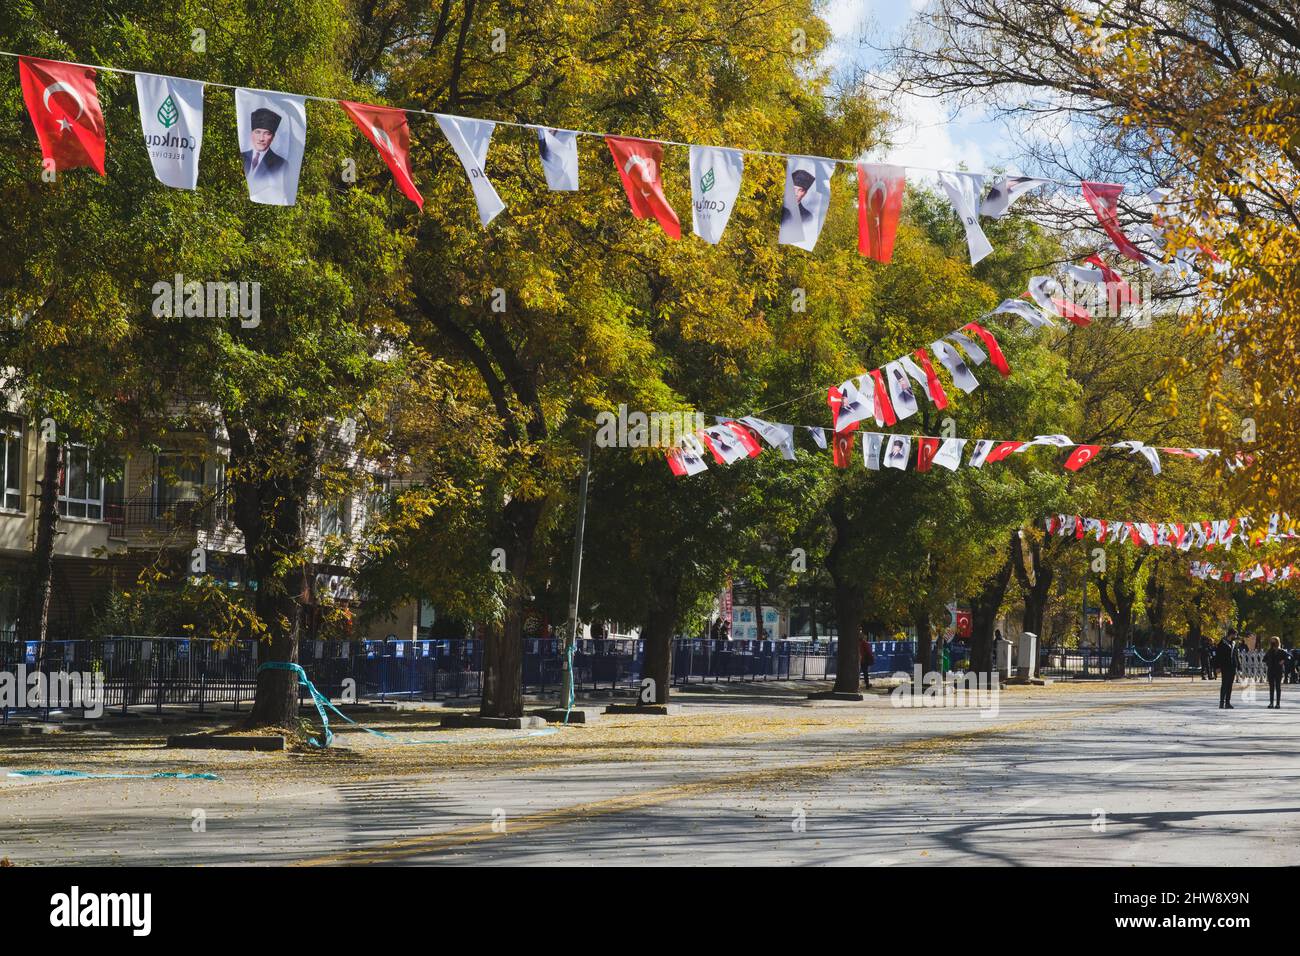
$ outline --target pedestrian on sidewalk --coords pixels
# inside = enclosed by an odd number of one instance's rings
[[[1213,647],[1208,636],[1202,636],[1199,649],[1200,657],[1201,679],[1205,680],[1209,680],[1213,679]]]
[[[1282,649],[1280,637],[1274,636],[1270,640],[1270,647],[1264,658],[1267,670],[1267,676],[1269,688],[1269,709],[1280,709],[1281,687],[1285,665],[1290,656]]]
[[[1235,651],[1236,633],[1235,629],[1230,629],[1218,645],[1215,653],[1214,662],[1221,676],[1220,709],[1233,709],[1231,702],[1231,696],[1236,674],[1236,655]]]
[[[865,689],[870,689],[870,671],[875,659],[871,644],[866,635],[860,636],[860,664],[861,672],[865,685]]]

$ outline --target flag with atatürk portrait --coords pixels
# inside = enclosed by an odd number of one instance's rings
[[[891,262],[897,226],[901,211],[906,179],[904,167],[861,163],[857,165],[858,179],[858,247],[860,254],[883,263]]]
[[[305,148],[306,132],[305,98],[301,96],[240,88],[235,91],[237,129],[242,162],[251,201],[261,204],[288,206],[295,204],[300,171]]]
[[[1021,176],[1002,177],[994,183],[981,203],[979,211],[981,215],[991,218],[1001,218],[1008,210],[1010,205],[1024,194],[1042,184],[1046,184],[1050,180]]]
[[[984,176],[978,174],[944,171],[938,173],[938,178],[954,209],[964,226],[972,265],[977,263],[992,252],[992,246],[980,226],[977,211]]]
[[[831,195],[831,177],[835,167],[834,161],[804,156],[792,155],[787,158],[786,184],[778,240],[779,244],[792,245],[810,251],[814,249],[829,210]]]
[[[548,187],[552,191],[576,191],[578,187],[578,164],[577,133],[569,130],[545,128],[538,128],[536,132],[538,137],[539,155]]]
[[[488,150],[496,124],[490,121],[438,114],[436,119],[447,140],[460,160],[468,178],[475,198],[481,226],[485,227],[506,207],[484,171]]]

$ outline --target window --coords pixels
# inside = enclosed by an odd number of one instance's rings
[[[104,482],[92,459],[89,447],[82,443],[70,443],[65,446],[64,482],[59,499],[59,513],[67,517],[103,520]]]
[[[226,474],[227,464],[225,458],[217,457],[213,463],[214,516],[217,521],[224,523],[229,520],[229,493]]]
[[[348,511],[348,501],[346,497],[323,503],[320,510],[320,519],[319,530],[322,537],[331,536],[341,537],[349,530]]]
[[[23,431],[21,423],[15,420],[0,419],[0,509],[18,511],[22,511]]]
[[[203,491],[204,479],[204,463],[176,452],[164,452],[157,456],[155,479],[155,489],[156,517],[160,517],[173,510],[176,503],[200,500]]]

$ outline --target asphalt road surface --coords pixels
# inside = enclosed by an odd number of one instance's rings
[[[972,708],[898,709],[881,697],[862,704],[806,703],[796,690],[731,692],[726,701],[688,694],[675,717],[624,717],[602,738],[601,723],[512,744],[507,756],[490,760],[471,736],[458,749],[406,747],[413,765],[392,773],[378,763],[363,774],[284,755],[242,755],[217,768],[221,781],[10,778],[13,768],[75,763],[76,751],[44,754],[38,737],[0,747],[0,853],[19,865],[62,864],[439,864],[764,864],[897,866],[938,864],[1077,865],[1300,864],[1299,698],[1294,694],[1282,710],[1266,710],[1266,693],[1224,712],[1217,709],[1217,683],[1168,682],[1004,692],[996,716]],[[135,774],[158,764],[157,742],[139,741],[117,769]],[[213,769],[212,756],[166,751],[169,768]],[[374,744],[363,735],[342,735],[342,748]]]

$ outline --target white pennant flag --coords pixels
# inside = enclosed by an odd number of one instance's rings
[[[1016,449],[1017,454],[1027,451],[1030,447],[1039,446],[1068,447],[1074,446],[1075,444],[1070,437],[1062,434],[1057,434],[1053,435],[1040,435]]]
[[[992,248],[979,223],[977,209],[983,182],[983,175],[945,171],[937,173],[939,180],[965,228],[972,266],[992,252]]]
[[[743,154],[737,150],[713,147],[690,146],[690,169],[693,209],[693,227],[695,234],[708,243],[715,244],[720,241],[739,193],[743,172]]]
[[[135,78],[144,140],[156,178],[167,187],[196,190],[203,131],[204,83],[173,77],[139,73]]]
[[[827,450],[827,440],[824,429],[819,427],[812,427],[806,426],[810,432],[814,442],[821,450]]]
[[[968,439],[956,438],[946,438],[932,459],[932,464],[940,465],[954,472],[960,465],[962,451]]]
[[[544,128],[536,129],[538,137],[539,155],[549,190],[554,191],[578,191],[578,162],[577,133],[568,130]]]
[[[880,433],[866,433],[863,440],[864,464],[868,469],[877,470],[881,469],[881,457],[884,435]]]
[[[1162,470],[1159,455],[1155,447],[1145,446],[1136,450],[1136,452],[1146,459],[1151,466],[1154,475],[1160,475]]]
[[[1016,176],[1014,177],[1004,177],[996,181],[991,187],[980,206],[980,215],[992,218],[999,218],[1006,214],[1011,204],[1027,192],[1050,181],[1044,179]]]
[[[891,435],[885,453],[884,467],[901,470],[906,470],[908,461],[910,457],[911,440],[910,436]]]
[[[985,439],[980,439],[975,441],[969,461],[969,466],[975,468],[981,468],[990,452],[994,446],[994,441]]]
[[[963,348],[973,364],[978,366],[984,363],[988,357],[981,347],[977,345],[974,341],[960,332],[953,332],[944,337],[955,342]]]
[[[1060,327],[1051,318],[1029,303],[1020,299],[1006,299],[990,314],[1012,314],[1017,315],[1029,322],[1032,327]]]
[[[490,121],[438,114],[436,119],[446,138],[463,165],[475,197],[481,225],[485,227],[506,207],[483,170],[489,146],[496,124]]]
[[[305,99],[301,96],[238,88],[235,92],[237,129],[242,161],[251,201],[261,204],[288,206],[294,205],[305,146],[306,128]]]
[[[898,361],[908,375],[920,386],[922,391],[931,402],[935,402],[935,398],[931,391],[928,377],[922,369],[908,356],[903,356]]]
[[[793,444],[794,426],[786,424],[773,423],[751,416],[740,418],[740,422],[753,428],[770,446],[778,449],[785,460],[794,460],[796,456]]]
[[[974,391],[979,385],[979,381],[973,374],[956,348],[946,342],[940,340],[931,343],[931,348],[935,355],[948,371],[955,385],[964,392],[968,394]]]
[[[910,382],[900,362],[895,361],[886,364],[882,371],[888,383],[891,402],[894,408],[898,420],[905,420],[918,412],[919,408]]]
[[[1106,279],[1101,269],[1070,264],[1064,265],[1066,271],[1074,280],[1087,284],[1102,284]]]
[[[786,183],[778,242],[813,251],[823,226],[831,203],[830,181],[836,165],[833,161],[804,156],[792,155],[787,158]]]

